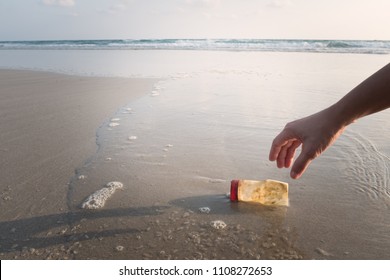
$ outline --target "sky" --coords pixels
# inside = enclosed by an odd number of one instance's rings
[[[191,38],[238,38],[281,39],[345,39],[390,40],[390,0],[384,0],[220,0],[0,0],[0,41],[15,40],[126,39]]]

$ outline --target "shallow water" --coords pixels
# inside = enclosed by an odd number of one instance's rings
[[[390,185],[390,147],[389,142],[390,112],[386,111],[366,118],[350,126],[335,144],[313,163],[302,179],[296,181],[289,179],[288,170],[279,170],[267,160],[271,141],[288,121],[313,113],[336,101],[363,79],[387,63],[387,56],[360,55],[309,54],[215,53],[215,60],[206,62],[200,70],[199,61],[193,67],[179,60],[173,68],[180,68],[181,73],[166,72],[167,64],[158,70],[165,73],[148,95],[118,110],[114,118],[118,126],[110,126],[110,119],[97,130],[98,151],[84,166],[79,168],[70,188],[68,204],[71,210],[77,211],[85,198],[111,181],[121,181],[125,186],[107,201],[106,208],[164,207],[156,219],[155,215],[127,220],[127,224],[142,232],[138,237],[130,237],[126,257],[160,258],[309,258],[362,259],[390,259]],[[276,179],[290,183],[290,206],[276,208],[241,203],[231,204],[226,196],[232,179]],[[210,224],[214,220],[223,220],[228,226],[222,230],[212,230]],[[195,59],[211,59],[213,54],[206,52],[195,54]],[[182,53],[167,53],[170,58],[186,56]],[[203,207],[210,207],[210,214],[199,211]],[[194,58],[186,57],[185,62]]]

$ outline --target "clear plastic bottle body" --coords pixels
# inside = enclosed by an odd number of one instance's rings
[[[231,183],[231,190],[230,197],[231,201],[236,201],[253,202],[260,203],[266,205],[281,205],[288,206],[288,184],[286,183],[274,180],[265,180],[261,181],[247,180],[233,180]]]

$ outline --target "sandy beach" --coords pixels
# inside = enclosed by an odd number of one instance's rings
[[[7,51],[5,55],[16,64],[24,62],[32,69],[42,67],[34,62],[47,63],[46,68],[75,75],[19,70],[0,70],[0,141],[1,145],[0,258],[7,259],[389,259],[390,245],[388,234],[390,222],[389,159],[390,147],[388,143],[389,111],[382,112],[351,125],[335,144],[313,163],[303,178],[295,181],[289,178],[289,170],[279,170],[268,159],[269,148],[273,138],[288,121],[314,112],[336,101],[357,84],[384,64],[388,56],[351,54],[179,51],[79,51],[58,50],[54,51],[23,51],[25,61],[19,62],[19,51]],[[289,207],[269,207],[244,203],[231,203],[226,195],[232,179],[275,179],[289,183]],[[83,73],[92,73],[92,77],[84,77]],[[111,68],[100,67],[111,63]]]
[[[390,1],[298,1],[290,0],[242,1],[198,0],[154,1],[118,0],[104,1],[55,0],[0,1],[0,241],[1,279],[45,279],[140,277],[159,279],[164,276],[204,279],[244,275],[307,279],[351,278],[355,280],[386,275],[390,260],[390,114],[386,80],[390,59]],[[250,191],[241,189],[243,181],[249,184]]]
[[[285,209],[276,209],[244,205],[230,205],[226,196],[208,187],[217,184],[228,190],[229,184],[228,180],[197,176],[196,183],[183,189],[184,180],[177,175],[178,170],[166,170],[166,165],[146,158],[146,168],[142,163],[136,166],[123,178],[123,169],[126,163],[102,155],[106,150],[100,131],[111,134],[120,120],[115,114],[130,116],[135,112],[125,105],[144,95],[158,96],[152,86],[157,81],[150,79],[103,78],[80,77],[34,71],[0,70],[1,98],[1,160],[1,259],[233,259],[286,258],[295,259],[304,258],[289,239],[291,234],[280,227]],[[106,183],[119,178],[127,186],[127,192],[119,191],[103,209],[83,209],[82,202],[95,191],[105,187]],[[237,211],[251,215],[259,211],[265,220],[256,226],[260,234],[250,227],[251,221],[238,223]],[[221,230],[227,225],[216,217],[234,214],[233,220],[236,225],[228,231]],[[152,178],[155,171],[150,164],[160,169],[171,189]],[[171,143],[161,147],[161,152],[166,153],[174,147]],[[93,166],[103,157],[103,161],[112,165]],[[189,166],[196,168],[197,160],[193,159]],[[119,152],[109,151],[109,155],[116,156]],[[136,141],[138,136],[132,136],[129,141]],[[127,154],[121,146],[119,154]],[[188,196],[193,191],[200,196]],[[148,127],[148,123],[143,123],[142,128]]]
[[[0,149],[1,157],[0,164],[1,176],[0,180],[1,192],[0,213],[1,259],[18,257],[24,248],[41,250],[41,253],[35,254],[36,258],[47,258],[53,253],[49,246],[61,246],[67,243],[63,235],[59,235],[58,230],[69,232],[67,196],[70,179],[75,176],[75,169],[83,165],[88,158],[96,152],[96,129],[105,122],[121,107],[150,91],[154,80],[142,79],[100,78],[89,78],[41,72],[9,70],[0,70],[0,125],[1,129],[0,140],[1,145]],[[63,251],[61,257],[65,257]]]

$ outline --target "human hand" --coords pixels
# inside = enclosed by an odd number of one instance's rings
[[[328,109],[310,116],[288,123],[282,131],[273,141],[269,156],[269,158],[272,162],[276,160],[278,168],[289,168],[292,164],[295,154],[297,148],[302,145],[302,149],[300,154],[291,168],[290,176],[294,179],[300,178],[311,162],[313,160],[325,151],[342,133],[344,128],[337,119],[333,112]]]

